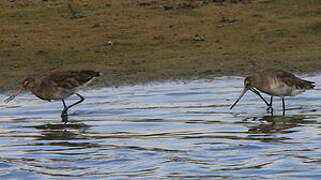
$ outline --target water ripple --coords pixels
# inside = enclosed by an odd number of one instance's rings
[[[70,110],[70,122],[65,124],[60,121],[61,102],[48,103],[40,100],[29,94],[25,94],[17,98],[13,103],[0,105],[0,179],[153,179],[302,179],[319,179],[321,165],[321,109],[319,91],[309,91],[295,97],[287,98],[287,109],[286,116],[281,116],[281,101],[275,97],[275,109],[274,116],[266,112],[265,104],[254,94],[248,93],[232,111],[228,108],[238,96],[242,87],[242,78],[234,77],[224,77],[214,80],[202,80],[185,83],[172,82],[120,87],[121,88],[103,88],[80,92],[87,100]],[[321,76],[308,76],[307,78],[321,84]],[[71,97],[66,103],[72,103],[78,97]],[[6,95],[0,95],[3,100]]]

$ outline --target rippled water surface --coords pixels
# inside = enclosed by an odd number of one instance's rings
[[[0,104],[0,179],[148,179],[237,179],[241,178],[256,179],[318,179],[321,173],[321,91],[308,91],[295,97],[286,98],[287,107],[286,116],[282,116],[281,100],[274,98],[274,116],[266,112],[265,104],[253,93],[248,93],[232,111],[228,108],[238,96],[244,79],[227,77],[209,81],[205,80],[186,82],[161,83],[114,88],[104,88],[79,92],[87,99],[82,103],[70,109],[69,123],[65,125],[61,122],[60,113],[62,106],[61,102],[44,102],[29,94],[21,95],[9,104]],[[304,78],[318,82],[316,86],[321,87],[321,76],[307,76]],[[77,100],[77,97],[72,97],[67,100],[69,104]],[[5,95],[1,95],[0,98],[4,99]]]

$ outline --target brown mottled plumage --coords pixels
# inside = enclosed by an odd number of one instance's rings
[[[8,102],[14,99],[17,95],[26,90],[30,90],[34,95],[43,100],[51,101],[52,100],[62,100],[64,107],[61,116],[63,121],[67,121],[67,112],[69,108],[77,104],[81,103],[84,99],[80,94],[76,93],[79,88],[84,86],[91,82],[96,77],[100,76],[100,73],[92,70],[87,70],[75,71],[70,70],[66,71],[55,71],[51,72],[44,76],[37,79],[29,77],[24,80],[23,84],[23,88],[19,90],[4,101]],[[64,99],[72,95],[75,94],[81,98],[79,101],[69,106],[66,106]]]
[[[261,72],[247,77],[246,77],[244,81],[244,88],[236,102],[229,108],[232,109],[249,89],[256,94],[267,104],[268,108],[272,110],[272,102],[273,96],[277,96],[282,98],[283,110],[283,114],[285,113],[285,109],[284,96],[294,96],[308,89],[314,89],[314,82],[305,80],[297,77],[293,74],[279,69],[266,69]],[[271,100],[269,104],[260,94],[257,90],[265,93],[271,95]]]

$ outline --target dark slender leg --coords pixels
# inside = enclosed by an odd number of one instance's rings
[[[268,103],[260,93],[256,90],[252,88],[250,88],[250,92],[251,91],[258,95],[266,104],[266,105],[270,107],[272,105]]]
[[[271,111],[273,114],[273,109],[272,105],[273,101],[273,96],[271,96],[270,101],[269,107],[267,108],[267,112]]]
[[[285,102],[284,97],[281,97],[282,101],[283,111],[283,116],[285,116]]]
[[[270,100],[270,104],[272,107],[273,97],[274,96],[271,96]]]
[[[73,104],[67,107],[68,109],[84,101],[84,97],[77,93],[75,93],[79,98],[80,96],[80,100]]]
[[[63,105],[65,110],[67,108],[66,104],[64,100],[65,99],[62,99]]]
[[[273,115],[273,109],[272,104],[273,98],[271,95],[270,103],[268,103],[260,93],[256,90],[252,88],[250,88],[250,90],[259,96],[265,103],[268,107],[266,110],[268,112],[272,111],[271,112]]]
[[[65,102],[63,98],[62,100],[64,108],[62,111],[61,116],[63,122],[67,123],[68,119],[68,114],[67,113],[68,107],[67,107]]]
[[[75,93],[79,98],[80,96],[80,100],[73,104],[69,106],[66,106],[66,104],[64,100],[62,100],[64,107],[64,108],[61,114],[62,121],[66,123],[68,120],[68,112],[67,114],[68,109],[84,101],[84,97],[77,93]]]

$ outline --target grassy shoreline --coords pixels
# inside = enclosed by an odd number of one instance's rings
[[[1,67],[0,90],[5,91],[18,87],[23,79],[28,76],[36,76],[57,69],[95,69],[100,71],[105,75],[96,83],[100,86],[116,86],[126,84],[133,84],[153,81],[184,80],[204,78],[215,76],[238,75],[245,75],[266,67],[275,67],[282,68],[295,73],[307,73],[320,72],[321,62],[320,54],[321,46],[321,10],[319,6],[321,0],[309,0],[305,1],[295,0],[254,0],[235,3],[228,1],[221,3],[207,2],[200,0],[178,0],[174,1],[164,0],[157,1],[153,0],[110,0],[106,1],[94,0],[76,0],[72,1],[58,0],[49,1],[36,0],[32,1],[0,1],[0,32],[0,61]]]

